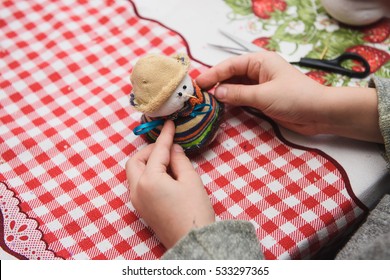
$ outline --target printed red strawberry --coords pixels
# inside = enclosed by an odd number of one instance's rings
[[[349,52],[357,53],[366,59],[371,69],[370,68],[370,73],[372,73],[376,72],[379,68],[390,60],[390,54],[385,51],[370,46],[362,45],[359,45],[348,48],[346,51]],[[355,61],[355,66],[352,67],[353,70],[363,72],[364,70],[363,66],[359,63]]]
[[[363,39],[368,42],[375,43],[379,43],[383,42],[389,37],[390,33],[390,20],[389,18],[385,18],[376,23],[361,29],[364,35]]]
[[[319,71],[313,70],[315,71],[311,71],[305,74],[307,75],[307,76],[320,83],[321,84],[325,85],[329,85],[332,84],[328,81],[327,80],[325,76],[327,75],[327,73],[323,71]]]
[[[276,50],[275,48],[271,46],[270,42],[271,38],[269,37],[260,37],[253,40],[252,43],[260,47],[271,51],[275,51]]]
[[[274,12],[276,10],[284,11],[286,9],[287,5],[285,1],[283,0],[252,0],[252,9],[255,15],[259,17],[264,19],[268,19],[270,18],[270,14]]]

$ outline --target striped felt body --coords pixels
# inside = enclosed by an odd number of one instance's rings
[[[176,128],[174,139],[174,143],[180,144],[187,153],[198,151],[213,141],[215,137],[223,115],[224,106],[211,95],[208,92],[199,90],[198,94],[202,94],[200,98],[204,104],[208,104],[212,106],[210,111],[209,107],[204,107],[202,111],[207,113],[203,114],[199,114],[194,117],[188,116],[177,117],[174,121]],[[155,142],[163,126],[161,125],[144,134],[149,142]],[[141,117],[141,124],[155,120],[157,118],[150,118],[144,115]]]

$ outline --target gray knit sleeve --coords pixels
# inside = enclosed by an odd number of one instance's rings
[[[338,254],[336,258],[341,260],[356,259],[390,259],[390,195],[385,195],[368,217],[364,223],[354,234],[345,246]]]
[[[369,215],[366,220],[354,234],[344,247],[337,255],[335,259],[390,259],[390,195],[385,195],[375,208]],[[390,93],[390,79],[374,77],[370,82],[370,87],[375,87],[377,92],[378,100],[379,126],[384,140],[385,150],[385,157],[388,163],[388,167],[390,167]]]
[[[379,124],[381,132],[384,139],[385,151],[386,152],[385,156],[390,168],[390,108],[390,79],[375,77],[370,81],[370,86],[376,88],[378,97],[378,102]]]
[[[242,221],[235,221],[229,220],[217,222],[199,229],[195,229],[191,231],[172,248],[166,252],[162,258],[164,260],[228,260],[263,259],[259,244],[254,227],[250,222]]]

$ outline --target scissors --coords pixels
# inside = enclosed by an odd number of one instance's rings
[[[307,58],[305,57],[296,62],[290,62],[291,64],[296,65],[317,69],[323,70],[329,72],[336,73],[347,76],[353,78],[358,78],[362,79],[366,77],[370,74],[370,66],[365,58],[360,55],[356,53],[345,52],[339,56],[331,60]],[[214,44],[208,44],[221,50],[235,54],[242,55],[240,54],[249,53],[263,51],[264,49],[254,44],[241,39],[238,37],[223,30],[219,30],[222,34],[239,45],[242,48],[237,48]],[[364,69],[362,72],[349,69],[342,66],[342,63],[348,60],[352,60],[357,61],[361,63]]]

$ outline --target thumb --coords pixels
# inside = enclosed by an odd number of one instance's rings
[[[194,172],[196,173],[194,168],[191,162],[187,156],[185,154],[181,146],[177,144],[172,145],[171,154],[171,160],[170,164],[171,170],[176,179],[179,181],[184,178],[187,178],[188,174],[188,172]]]
[[[261,85],[254,85],[232,84],[220,84],[216,89],[214,94],[217,99],[222,102],[237,106],[243,106],[260,107],[260,95]]]

